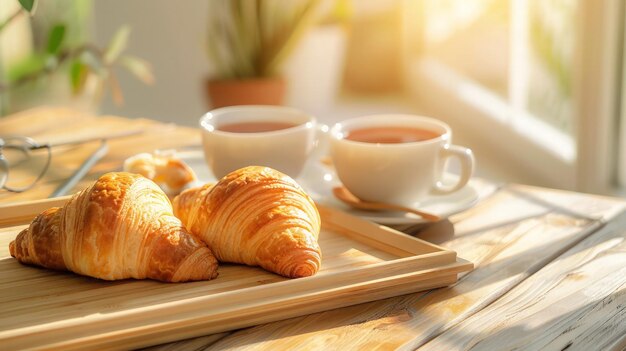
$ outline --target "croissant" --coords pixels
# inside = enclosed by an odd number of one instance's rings
[[[147,153],[138,154],[125,160],[123,167],[124,172],[136,173],[140,174],[147,178],[152,180],[164,189],[169,195],[177,195],[185,188],[197,180],[195,173],[184,161],[176,157],[173,152],[161,151],[153,154]]]
[[[57,207],[49,209],[38,215],[27,228],[20,232],[15,240],[9,244],[10,254],[20,262],[60,270],[67,270],[80,274],[107,280],[114,280],[130,278],[142,279],[147,278],[168,282],[176,282],[211,279],[217,276],[217,260],[208,247],[188,232],[179,220],[173,216],[171,205],[167,197],[155,183],[137,174],[116,172],[105,174],[89,187],[74,196],[61,208]]]
[[[321,251],[317,241],[320,229],[320,217],[313,201],[293,179],[271,168],[255,166],[251,166],[234,171],[222,178],[218,183],[185,190],[173,200],[174,212],[193,234],[201,238],[213,251],[219,261],[241,263],[253,266],[259,266],[267,270],[290,278],[305,277],[315,274],[319,270],[321,263]]]

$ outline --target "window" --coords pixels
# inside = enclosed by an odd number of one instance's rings
[[[462,130],[486,155],[477,152],[479,159],[498,153],[504,162],[501,166],[533,175],[541,185],[595,192],[608,192],[617,176],[616,157],[617,146],[615,132],[618,122],[619,90],[624,4],[620,1],[568,0],[407,0],[405,4],[405,20],[407,27],[407,88],[429,112],[447,121],[457,130]]]

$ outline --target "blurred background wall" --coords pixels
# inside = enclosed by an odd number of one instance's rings
[[[209,109],[203,95],[203,82],[209,71],[208,57],[206,53],[206,22],[209,3],[205,1],[188,1],[183,4],[179,2],[166,0],[140,1],[108,0],[94,2],[94,34],[98,44],[105,46],[117,29],[126,24],[131,26],[131,32],[128,48],[128,52],[147,59],[152,66],[156,81],[153,85],[147,86],[135,79],[127,72],[120,72],[119,77],[125,100],[122,106],[116,106],[108,94],[101,107],[101,113],[150,118],[192,126],[196,126],[200,116]]]

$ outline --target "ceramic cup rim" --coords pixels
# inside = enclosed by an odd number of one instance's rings
[[[312,115],[295,108],[285,106],[263,105],[240,105],[236,106],[230,106],[218,108],[210,111],[206,113],[200,118],[199,123],[203,132],[227,137],[238,138],[259,138],[271,136],[277,136],[290,134],[304,130],[311,129],[316,125],[316,118]],[[286,116],[287,115],[297,116],[303,118],[296,125],[283,129],[271,131],[241,133],[237,132],[222,131],[217,128],[218,120],[229,114],[260,112],[276,112]]]
[[[426,116],[409,114],[375,114],[348,119],[337,123],[331,128],[330,132],[331,136],[334,141],[356,146],[361,147],[392,148],[401,148],[414,147],[418,145],[426,145],[450,141],[452,132],[451,127],[446,123],[435,118]],[[436,126],[445,131],[437,137],[425,140],[399,143],[376,143],[357,141],[346,139],[345,132],[353,129],[357,129],[367,123],[376,121],[382,122],[377,126],[391,126],[406,127],[406,125],[402,125],[401,122],[415,122],[419,121]]]

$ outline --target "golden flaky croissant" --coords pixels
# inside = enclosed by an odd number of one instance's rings
[[[321,252],[317,241],[320,229],[320,216],[312,200],[293,179],[277,171],[266,167],[251,166],[234,171],[215,184],[186,190],[174,199],[174,211],[191,232],[205,241],[215,254],[219,261],[239,263],[260,267],[287,277],[303,277],[313,275],[319,270],[321,262]]]
[[[137,174],[121,172],[104,174],[93,185],[72,197],[64,207],[46,210],[35,218],[27,229],[23,230],[10,245],[10,254],[21,262],[61,270],[69,270],[80,274],[107,280],[131,278],[142,279],[147,278],[169,282],[212,279],[217,276],[217,260],[207,246],[188,232],[179,220],[173,216],[171,204],[161,189],[153,182]]]

